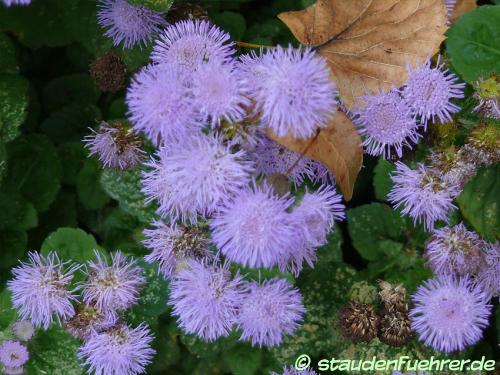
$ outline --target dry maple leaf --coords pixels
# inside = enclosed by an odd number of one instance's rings
[[[476,8],[477,6],[476,0],[458,0],[455,5],[453,9],[453,11],[451,15],[451,22],[455,22],[457,20],[464,14]]]
[[[297,139],[289,136],[283,137],[278,137],[269,129],[266,131],[268,136],[286,147],[296,152],[323,163],[334,174],[337,184],[339,185],[344,197],[347,201],[351,199],[353,191],[354,183],[362,165],[363,155],[361,144],[361,140],[351,120],[341,111],[336,111],[327,127],[319,131],[316,136],[306,140]]]
[[[415,63],[435,54],[444,38],[446,29],[447,11],[442,0],[318,0],[316,3],[301,11],[292,11],[279,14],[278,18],[284,22],[300,43],[318,47],[318,53],[326,58],[332,71],[332,78],[338,86],[341,99],[348,109],[354,104],[359,104],[358,98],[363,95],[376,92],[380,89],[387,91],[393,86],[400,87],[407,78],[406,65]]]

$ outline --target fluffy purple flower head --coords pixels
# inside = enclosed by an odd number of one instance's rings
[[[180,140],[200,129],[202,125],[193,102],[192,92],[187,84],[187,77],[178,67],[172,64],[161,64],[159,65],[150,65],[143,69],[134,76],[131,84],[127,91],[126,99],[130,112],[129,116],[135,131],[145,133],[153,143],[158,145],[162,143]]]
[[[247,87],[246,82],[232,65],[227,64],[223,65],[219,63],[208,63],[200,66],[193,74],[193,86],[194,104],[199,110],[204,122],[208,122],[214,127],[220,125],[222,120],[232,123],[243,119],[246,114],[245,108],[250,106],[251,102],[247,97]]]
[[[391,177],[394,185],[388,195],[389,201],[397,208],[402,208],[402,213],[411,217],[415,223],[423,223],[426,229],[430,231],[434,228],[435,222],[439,220],[447,221],[449,212],[457,207],[453,204],[453,200],[460,192],[459,187],[446,184],[432,171],[424,166],[423,164],[419,164],[416,170],[409,168],[404,163],[396,162],[396,170]]]
[[[412,296],[415,307],[411,309],[409,313],[412,329],[418,333],[420,341],[438,351],[447,352],[459,351],[470,345],[474,344],[481,339],[483,330],[488,324],[488,320],[491,310],[486,294],[467,277],[461,278],[455,278],[449,275],[442,275],[437,278],[428,280],[422,284]]]
[[[474,232],[468,231],[464,225],[461,223],[455,226],[442,228],[434,230],[432,237],[426,244],[425,249],[425,255],[427,260],[427,264],[435,274],[446,274],[462,276],[467,275],[475,275],[481,269],[484,264],[484,258],[483,249],[486,243]]]
[[[9,7],[12,5],[28,5],[30,4],[32,0],[2,0],[5,6]]]
[[[314,167],[310,159],[283,146],[263,134],[259,140],[254,149],[251,156],[255,161],[257,172],[269,176],[278,174],[287,176],[295,185],[301,185],[306,177],[314,178]]]
[[[452,114],[460,110],[459,106],[450,102],[451,99],[464,97],[463,90],[466,83],[456,83],[457,77],[447,69],[443,70],[444,63],[440,64],[440,57],[439,57],[435,68],[431,68],[431,60],[427,59],[425,63],[414,68],[408,65],[409,76],[402,90],[405,100],[420,118],[422,123],[426,126],[429,120],[434,121],[436,116],[442,124],[452,120]]]
[[[143,184],[143,191],[149,201],[157,200],[159,204],[159,211],[163,217],[168,216],[173,220],[179,219],[184,223],[188,222],[195,224],[198,219],[198,215],[206,216],[212,213],[222,204],[227,201],[241,189],[247,185],[250,180],[250,175],[253,171],[253,165],[245,159],[245,154],[242,150],[232,153],[230,145],[224,144],[221,137],[200,135],[188,137],[181,142],[171,144],[159,150],[159,160],[153,160],[147,164],[152,170],[144,173]]]
[[[18,368],[23,366],[27,362],[29,358],[29,354],[27,348],[19,342],[10,340],[6,340],[0,344],[0,363],[2,363],[4,367],[9,368]]]
[[[104,167],[115,168],[123,170],[133,167],[141,163],[144,159],[145,153],[141,147],[142,145],[140,138],[129,129],[124,128],[122,124],[109,124],[103,121],[97,131],[92,130],[92,134],[85,137],[83,140],[91,155],[97,155]]]
[[[95,306],[87,306],[80,304],[77,308],[76,314],[71,318],[65,321],[64,325],[67,331],[74,337],[83,340],[87,340],[93,333],[105,331],[117,324],[118,318],[115,314],[105,314],[97,309]]]
[[[284,367],[281,375],[314,375],[319,375],[314,370],[310,369],[302,370],[300,371],[295,369],[295,368],[291,366],[289,367]],[[271,372],[270,375],[279,375],[281,374],[279,374],[275,372]]]
[[[176,224],[166,224],[161,221],[157,221],[153,223],[155,228],[144,230],[145,239],[142,243],[153,252],[144,258],[148,263],[159,262],[159,270],[164,277],[170,279],[174,274],[181,263],[189,259],[195,259],[200,260],[213,258],[213,254],[210,250],[209,245],[210,242],[206,234],[197,227],[180,227]]]
[[[263,55],[262,49],[257,54],[254,50],[247,54],[243,54],[238,57],[237,63],[237,68],[248,84],[251,92],[258,90],[260,81],[269,78],[269,73],[265,67],[262,63]]]
[[[367,95],[360,98],[364,103],[364,107],[358,107],[354,109],[355,121],[359,127],[359,132],[364,138],[363,145],[367,153],[374,156],[382,155],[386,159],[391,157],[393,150],[399,158],[402,156],[403,147],[412,148],[412,144],[416,144],[419,140],[421,136],[418,132],[418,125],[410,107],[404,101],[397,90],[393,89],[386,93],[380,92],[376,95]]]
[[[173,315],[177,316],[181,328],[190,334],[194,334],[206,341],[211,341],[229,334],[235,319],[244,294],[243,282],[239,275],[232,277],[227,263],[222,266],[216,263],[210,265],[205,261],[187,260],[184,269],[176,273],[170,285],[169,303],[173,308]]]
[[[97,262],[89,261],[86,269],[87,279],[83,285],[83,301],[88,306],[94,306],[100,311],[106,315],[114,316],[117,311],[124,310],[128,308],[137,302],[141,287],[145,284],[146,280],[142,273],[142,269],[136,265],[135,261],[129,259],[117,250],[112,256],[111,264],[108,264],[108,260],[96,250],[95,252]]]
[[[280,268],[282,272],[291,271],[296,277],[303,268],[303,262],[306,261],[309,266],[313,267],[316,257],[316,248],[322,246],[327,243],[327,235],[332,229],[335,222],[345,219],[345,206],[343,205],[341,196],[336,193],[334,187],[322,185],[316,192],[306,192],[300,203],[292,212],[292,214],[300,224],[298,227],[302,236],[303,245],[295,248],[291,253],[290,257],[287,261],[280,264]]]
[[[116,46],[123,42],[124,48],[131,48],[136,45],[145,45],[152,40],[153,35],[158,33],[167,24],[162,14],[151,10],[143,6],[137,6],[129,4],[127,0],[99,0],[99,9],[97,14],[98,22],[100,26],[107,29],[104,35],[113,39],[113,44]]]
[[[13,307],[17,309],[21,319],[30,319],[35,327],[42,327],[46,330],[52,322],[55,314],[58,320],[62,319],[66,319],[74,315],[75,311],[72,302],[76,300],[73,290],[67,290],[70,284],[74,273],[81,266],[75,265],[65,269],[66,263],[60,261],[56,253],[51,251],[46,257],[36,252],[30,252],[28,262],[21,262],[21,265],[11,270],[14,278],[7,283],[9,289],[12,293],[12,299]]]
[[[21,341],[26,341],[30,340],[33,336],[35,332],[35,328],[33,324],[28,320],[19,320],[14,323],[12,327],[12,331],[15,337]]]
[[[84,342],[79,351],[78,356],[84,360],[85,365],[89,366],[89,373],[93,372],[97,375],[111,375],[126,374],[131,375],[140,374],[145,372],[145,368],[150,362],[156,351],[150,346],[154,338],[147,326],[142,324],[135,328],[124,325],[118,326],[104,332],[95,332]]]
[[[290,254],[297,246],[301,246],[302,242],[300,232],[297,228],[298,222],[295,217],[287,212],[294,199],[275,195],[272,188],[266,184],[254,187],[243,190],[230,202],[218,212],[211,222],[212,238],[217,247],[230,261],[239,263],[245,266],[270,268],[289,258]]]
[[[262,346],[274,346],[278,345],[282,342],[285,335],[291,334],[296,330],[303,319],[305,311],[302,301],[302,296],[297,288],[293,287],[290,283],[283,279],[277,278],[265,281],[261,284],[253,281],[248,284],[248,293],[242,301],[237,320],[239,329],[241,329],[241,340],[246,340],[251,342],[253,346],[257,345]]]
[[[155,63],[171,63],[176,65],[183,69],[190,71],[195,71],[202,65],[208,63],[221,64],[231,62],[235,51],[229,35],[218,27],[204,20],[183,20],[167,27],[159,37],[155,44],[151,57]]]
[[[256,87],[251,95],[256,100],[257,108],[261,113],[262,125],[268,127],[279,136],[289,135],[296,138],[305,139],[314,135],[318,128],[325,128],[337,107],[336,97],[337,93],[335,84],[329,80],[330,71],[325,60],[309,48],[301,49],[286,48],[278,47],[268,51],[261,59],[256,59],[255,63],[261,65],[253,70],[268,72],[256,82]]]
[[[488,295],[490,297],[500,296],[500,243],[487,243],[484,250],[485,254],[485,264],[482,269],[479,273],[477,279],[478,284],[481,286]]]

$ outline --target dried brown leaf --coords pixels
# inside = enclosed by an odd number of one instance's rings
[[[455,22],[457,20],[464,14],[476,8],[477,6],[476,0],[457,0],[452,13],[451,16],[451,22]]]
[[[444,38],[446,27],[447,12],[442,0],[320,0],[304,10],[281,13],[278,17],[287,25],[294,35],[302,44],[318,46],[319,53],[327,59],[332,71],[332,77],[339,89],[341,98],[348,109],[357,102],[360,95],[375,93],[380,89],[387,91],[393,86],[400,87],[407,78],[406,65],[415,63],[435,54]]]
[[[363,159],[363,153],[361,145],[361,140],[351,120],[341,111],[337,111],[332,118],[327,128],[320,130],[318,134],[310,139],[304,140],[296,139],[289,136],[283,137],[278,137],[270,130],[267,131],[268,136],[288,148],[292,150],[324,164],[334,174],[336,181],[340,188],[344,197],[347,201],[351,199],[356,178],[361,168]]]

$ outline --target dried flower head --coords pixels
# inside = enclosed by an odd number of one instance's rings
[[[109,123],[102,121],[97,131],[92,129],[92,134],[86,136],[83,140],[91,155],[97,155],[104,167],[120,169],[122,170],[131,168],[143,162],[145,158],[145,153],[142,148],[143,144],[142,139],[137,134],[133,133],[131,128],[126,124],[119,122]]]
[[[117,321],[117,317],[112,314],[105,314],[101,312],[94,306],[86,306],[82,304],[78,305],[76,314],[71,318],[65,321],[64,324],[67,331],[74,337],[82,340],[86,340],[95,332],[100,333],[116,325]]]
[[[198,215],[205,216],[210,215],[247,185],[250,180],[250,174],[253,170],[253,164],[246,160],[245,151],[232,152],[230,145],[224,143],[222,137],[201,135],[188,137],[181,142],[176,142],[160,149],[158,153],[159,158],[146,164],[153,169],[145,173],[142,181],[143,189],[148,201],[157,200],[159,204],[159,212],[163,217],[169,216],[171,220],[179,219],[184,223],[190,223],[195,224],[198,220]]]
[[[260,284],[254,281],[249,282],[247,293],[242,301],[237,318],[238,326],[242,333],[241,340],[246,340],[251,342],[252,346],[275,346],[280,344],[283,340],[285,335],[292,334],[298,327],[303,318],[305,311],[302,301],[302,296],[297,288],[293,287],[288,281],[279,278],[269,279]]]
[[[27,362],[29,358],[29,354],[27,348],[19,342],[10,340],[6,340],[0,344],[0,363],[6,368],[13,369],[20,368]]]
[[[74,315],[75,311],[72,302],[76,300],[74,293],[76,290],[67,290],[73,278],[73,273],[81,267],[77,265],[73,265],[69,267],[64,267],[69,263],[60,261],[56,253],[51,251],[46,257],[36,252],[30,252],[28,262],[21,262],[21,265],[12,270],[14,278],[7,283],[9,289],[12,293],[12,301],[13,305],[18,311],[21,319],[29,319],[37,327],[42,327],[46,330],[52,322],[55,314],[57,319],[66,319]]]
[[[435,171],[439,172],[441,180],[447,185],[456,186],[461,189],[466,185],[467,181],[475,175],[478,168],[478,164],[476,158],[472,156],[467,148],[461,147],[457,150],[454,145],[439,152],[431,151],[430,158],[430,167]]]
[[[369,342],[377,336],[378,318],[375,309],[373,305],[360,303],[356,301],[352,300],[341,308],[338,315],[340,332],[345,337],[354,342]]]
[[[107,259],[97,251],[95,250],[96,262],[89,260],[86,271],[87,279],[83,285],[83,301],[88,306],[94,306],[101,312],[106,315],[114,316],[117,311],[125,310],[137,302],[141,287],[145,284],[146,280],[142,273],[142,269],[136,265],[135,260],[129,259],[118,250],[111,257],[111,264],[109,264]]]
[[[474,84],[475,92],[473,96],[478,102],[478,105],[473,109],[487,118],[500,119],[500,76],[494,73],[489,78],[481,78]]]
[[[107,29],[104,35],[113,39],[113,44],[116,46],[123,42],[123,48],[131,48],[136,45],[140,46],[145,45],[152,40],[153,35],[157,34],[167,24],[161,13],[153,11],[144,6],[138,6],[129,4],[127,0],[99,0],[99,9],[97,14],[98,22],[100,26]]]
[[[238,195],[221,209],[212,220],[210,224],[212,231],[212,238],[217,247],[228,260],[250,267],[264,267],[269,268],[289,259],[289,254],[298,246],[302,246],[301,234],[297,227],[298,221],[287,210],[294,201],[287,196],[283,197],[277,196],[269,185],[258,186],[254,184],[253,188],[249,188],[240,191]]]
[[[396,170],[391,177],[394,185],[388,195],[389,201],[397,208],[402,208],[402,214],[410,216],[415,223],[423,223],[427,230],[432,230],[436,221],[440,220],[447,221],[449,212],[457,207],[453,204],[453,199],[459,194],[460,190],[459,186],[450,185],[442,181],[435,171],[419,163],[416,170],[410,168],[400,162],[396,162]]]
[[[20,340],[21,341],[26,341],[30,340],[33,336],[35,332],[35,328],[33,324],[28,320],[18,320],[13,324],[12,328],[12,332],[16,338]]]
[[[434,230],[432,237],[427,242],[425,246],[425,256],[429,267],[436,274],[447,274],[460,276],[469,275],[475,275],[484,266],[484,254],[483,249],[486,243],[474,232],[468,231],[464,225],[461,223],[457,225]]]
[[[488,324],[488,318],[491,312],[491,305],[487,304],[488,299],[485,293],[467,277],[458,278],[448,275],[443,275],[436,278],[428,280],[422,284],[412,296],[415,307],[410,310],[410,317],[412,321],[412,329],[417,332],[420,341],[438,351],[442,351],[447,353],[464,349],[467,345],[473,345],[481,339],[483,330]]]
[[[209,247],[210,242],[206,233],[197,227],[180,227],[176,224],[166,224],[161,221],[154,221],[154,229],[145,229],[144,234],[146,238],[142,243],[153,252],[144,258],[148,263],[158,262],[160,271],[165,278],[171,278],[179,267],[179,263],[182,264],[190,259],[200,260],[207,259],[211,259],[213,255]]]
[[[358,126],[359,132],[364,138],[363,145],[368,154],[376,156],[381,155],[385,158],[390,158],[393,152],[400,158],[405,146],[411,149],[413,144],[417,143],[421,137],[418,132],[418,125],[411,109],[401,97],[399,91],[393,89],[386,93],[380,92],[376,95],[367,95],[360,98],[364,106],[354,108],[353,113],[355,116],[354,121]]]
[[[398,311],[405,312],[408,310],[408,306],[406,294],[406,290],[402,284],[398,284],[396,285],[379,279],[379,289],[380,287],[379,295],[382,302],[386,311]]]
[[[202,65],[208,63],[221,64],[231,62],[235,51],[229,35],[217,26],[210,23],[204,20],[184,20],[172,25],[168,26],[156,41],[151,57],[155,63],[167,63],[174,64],[182,69],[189,71],[195,71]]]
[[[436,117],[443,123],[452,120],[452,114],[460,110],[459,106],[451,102],[452,99],[459,99],[464,97],[463,90],[466,83],[456,83],[457,77],[447,69],[444,69],[445,64],[440,62],[440,56],[439,56],[435,68],[431,67],[432,63],[429,57],[424,63],[415,67],[407,66],[409,75],[402,90],[402,93],[407,103],[420,117],[421,122],[426,126],[429,120],[433,121]]]
[[[104,92],[116,92],[124,88],[127,75],[127,69],[120,56],[114,51],[109,51],[98,58],[91,64],[90,69],[91,76],[93,77],[96,82],[99,89]]]
[[[239,275],[232,277],[228,264],[220,265],[216,263],[210,264],[205,261],[187,260],[185,268],[176,273],[170,285],[169,305],[173,306],[173,315],[178,317],[178,323],[185,332],[196,335],[203,340],[211,341],[228,335],[236,318],[241,301],[244,297],[243,282]]]
[[[492,122],[478,125],[472,129],[467,139],[467,143],[464,147],[477,165],[484,165],[486,166],[495,164],[500,162],[500,126],[496,123]]]
[[[407,311],[395,310],[389,311],[384,309],[380,314],[378,328],[378,337],[380,341],[388,345],[397,347],[405,345],[413,339],[413,333],[411,329],[411,323]]]
[[[325,60],[309,48],[302,49],[284,48],[279,46],[268,51],[261,57],[253,61],[260,66],[253,69],[254,72],[267,72],[255,81],[255,86],[251,95],[256,100],[257,108],[261,113],[262,124],[270,129],[279,136],[289,135],[296,138],[305,139],[313,136],[318,129],[326,127],[337,107],[336,100],[337,93],[335,84],[329,80],[330,71]]]
[[[185,20],[203,20],[208,21],[210,20],[208,12],[202,5],[196,3],[188,2],[182,2],[177,4],[171,8],[166,16],[167,21],[173,24],[180,21]]]
[[[115,327],[103,332],[95,332],[86,340],[80,348],[78,355],[83,360],[85,365],[89,366],[89,372],[93,372],[100,375],[110,375],[127,374],[132,375],[144,373],[146,366],[150,363],[155,351],[151,347],[151,343],[154,339],[149,328],[143,324],[135,328],[132,328],[126,325],[122,325]]]

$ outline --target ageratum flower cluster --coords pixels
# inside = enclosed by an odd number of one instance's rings
[[[123,312],[137,302],[139,293],[145,282],[141,267],[119,251],[112,254],[110,262],[103,254],[95,251],[96,261],[90,261],[83,266],[61,261],[54,251],[45,256],[35,252],[30,252],[28,261],[13,269],[13,279],[8,282],[8,288],[11,292],[13,306],[17,309],[22,320],[14,324],[12,328],[13,333],[20,341],[29,341],[33,335],[35,328],[47,329],[55,321],[62,325],[70,334],[83,341],[78,355],[88,367],[90,373],[107,375],[118,374],[141,374],[156,352],[149,346],[154,338],[145,323],[133,328],[122,320]],[[17,374],[23,373],[23,366],[29,356],[26,347],[18,342],[6,341],[0,345],[0,361],[8,373]],[[82,271],[85,281],[75,284],[73,279],[76,273]]]

